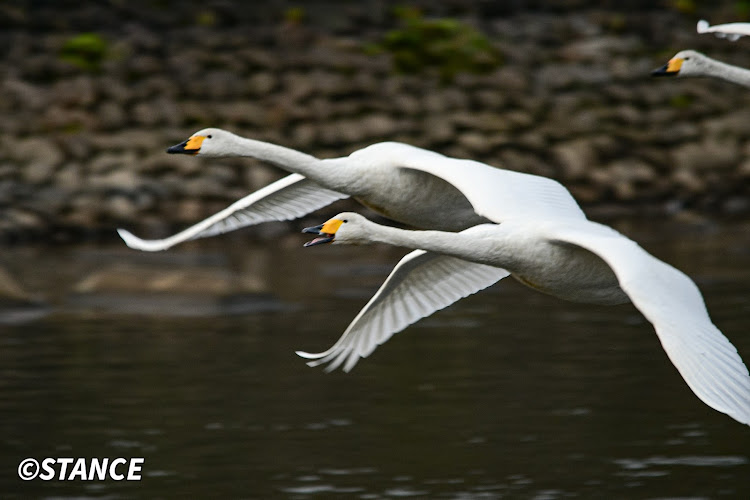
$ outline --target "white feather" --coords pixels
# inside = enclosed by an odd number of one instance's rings
[[[590,224],[585,227],[568,229],[562,226],[550,232],[549,238],[580,246],[594,253],[607,262],[615,273],[623,290],[627,293],[633,303],[653,325],[666,353],[693,392],[709,406],[746,424],[750,424],[750,379],[747,369],[734,346],[712,323],[699,290],[691,279],[682,272],[652,256],[631,240],[606,227]]]
[[[235,230],[239,228],[264,222],[294,219],[348,196],[322,187],[298,174],[291,174],[239,200],[220,212],[176,234],[164,239],[144,240],[123,229],[118,229],[118,233],[129,247],[144,251],[161,251],[188,240],[210,236]]]
[[[455,159],[439,155],[423,160],[420,149],[412,148],[416,150],[401,156],[402,167],[418,170],[432,174],[452,184],[464,194],[478,214],[495,222],[501,222],[508,219],[521,216],[532,217],[568,217],[586,219],[585,214],[567,189],[558,182],[550,178],[496,168],[489,168],[485,164],[470,160]]]
[[[403,257],[373,297],[355,318],[337,342],[327,351],[316,354],[297,352],[301,357],[316,360],[307,363],[312,366],[328,363],[327,371],[334,370],[343,363],[345,372],[351,370],[359,359],[366,357],[378,346],[408,326],[425,317],[491,285],[510,274],[506,271],[496,267],[472,263],[456,258],[420,250],[416,250]]]
[[[534,289],[565,299],[592,303],[611,304],[629,301],[651,322],[666,353],[692,391],[709,406],[745,424],[750,424],[750,375],[736,349],[711,321],[701,294],[694,282],[682,272],[650,255],[636,243],[609,227],[576,217],[540,218],[532,216],[509,219],[500,224],[485,224],[457,233],[437,231],[412,231],[378,225],[357,214],[343,213],[333,218],[342,221],[334,236],[334,243],[381,242],[408,248],[421,248],[403,259],[376,294],[331,349],[317,355],[299,354],[312,360],[310,366],[329,363],[328,370],[342,366],[347,370],[398,331],[436,310],[511,274]]]
[[[338,199],[352,196],[382,215],[414,227],[457,231],[492,220],[496,222],[529,210],[542,215],[585,217],[568,191],[552,179],[504,170],[473,161],[452,159],[437,153],[401,143],[389,142],[375,144],[354,152],[347,157],[322,160],[289,148],[237,136],[224,130],[211,128],[196,132],[193,137],[203,138],[196,156],[209,157],[247,156],[257,158],[281,167],[293,174],[251,194],[218,213],[173,236],[158,240],[143,240],[122,229],[118,231],[129,247],[149,251],[163,250],[187,240],[215,235],[262,222],[293,219],[318,209]],[[399,175],[402,171],[410,169],[429,175]],[[431,175],[444,182],[431,182]]]
[[[701,34],[708,33],[714,33],[717,37],[729,39],[731,41],[735,41],[744,36],[750,36],[750,23],[745,23],[739,22],[722,24],[718,25],[710,26],[707,20],[700,20],[697,25],[697,32]]]

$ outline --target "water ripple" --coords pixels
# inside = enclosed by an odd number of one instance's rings
[[[635,470],[644,469],[653,466],[663,466],[682,465],[704,467],[727,467],[743,465],[750,463],[746,457],[736,456],[689,456],[673,457],[656,456],[643,459],[618,459],[614,461],[618,465],[627,470]]]

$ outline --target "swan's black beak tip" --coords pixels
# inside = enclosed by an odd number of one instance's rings
[[[663,66],[653,70],[650,75],[656,77],[668,76],[672,76],[676,75],[676,72],[672,71],[669,70],[669,65],[667,64]]]
[[[335,236],[332,234],[321,232],[323,225],[321,225],[305,228],[302,231],[302,233],[306,233],[318,235],[318,237],[304,244],[304,247],[308,247],[332,242],[334,240]]]
[[[165,150],[169,154],[187,154],[194,155],[198,153],[199,149],[188,148],[189,139],[185,141],[170,147]]]
[[[310,227],[305,228],[300,232],[304,233],[315,234],[319,234],[323,227],[322,223],[321,225]]]

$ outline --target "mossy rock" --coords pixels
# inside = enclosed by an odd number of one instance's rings
[[[459,73],[489,73],[502,64],[502,55],[486,36],[472,27],[455,19],[425,19],[416,9],[400,9],[396,11],[403,27],[388,32],[380,43],[366,46],[369,53],[386,52],[391,54],[394,68],[399,73],[416,73],[436,71],[442,81],[450,81]]]
[[[82,33],[67,40],[62,47],[60,55],[61,59],[72,64],[81,69],[90,72],[96,72],[100,71],[102,63],[108,52],[108,43],[100,35],[93,33]]]

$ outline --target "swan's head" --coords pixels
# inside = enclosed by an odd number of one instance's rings
[[[345,212],[339,214],[320,225],[303,229],[302,233],[310,233],[318,236],[311,241],[304,244],[305,247],[328,243],[343,244],[361,244],[369,241],[368,236],[371,230],[373,223],[369,221],[364,217],[356,213],[350,212]]]
[[[707,60],[706,56],[698,52],[691,50],[683,50],[678,53],[669,60],[665,65],[651,72],[652,76],[700,76],[706,73]]]
[[[216,157],[229,155],[237,136],[225,130],[214,128],[206,128],[195,133],[189,138],[183,142],[168,148],[166,153],[175,154],[187,154],[199,156],[207,156]]]

